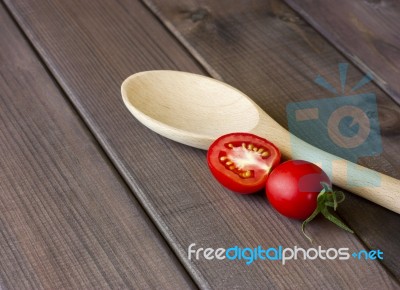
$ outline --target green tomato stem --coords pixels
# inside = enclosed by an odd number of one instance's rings
[[[331,213],[328,208],[331,207],[336,211],[338,204],[344,201],[345,197],[344,193],[341,191],[333,191],[331,187],[328,184],[321,182],[323,188],[317,197],[317,206],[313,213],[302,223],[302,231],[309,241],[312,242],[312,238],[305,233],[305,226],[311,221],[320,213],[327,219],[335,224],[341,228],[351,233],[354,233],[352,229],[351,229],[342,221]]]

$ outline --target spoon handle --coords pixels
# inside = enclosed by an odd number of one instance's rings
[[[251,132],[267,139],[276,145],[281,151],[284,158],[289,159],[300,159],[315,163],[316,165],[324,167],[328,165],[328,168],[332,166],[331,178],[333,183],[338,186],[395,212],[400,214],[400,180],[356,164],[334,155],[326,152],[303,141],[290,133],[262,111],[260,115],[261,121],[257,127]],[[292,150],[292,146],[295,146],[295,150]]]

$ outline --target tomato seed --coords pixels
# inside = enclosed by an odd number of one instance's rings
[[[242,149],[240,150],[254,152],[253,154],[255,154],[261,157],[261,158],[265,158],[269,156],[270,155],[266,148],[255,146],[255,145],[251,143],[247,143],[247,144],[243,142],[244,143],[228,143],[224,145],[230,149],[237,150]],[[231,160],[230,159],[227,155],[224,155],[219,157],[220,162],[228,169],[230,170],[242,178],[249,178],[253,176],[253,172],[250,170],[245,170],[247,171],[242,170],[237,167],[236,166],[235,162]]]

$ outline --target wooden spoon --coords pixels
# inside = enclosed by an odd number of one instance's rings
[[[334,161],[333,165],[332,180],[334,184],[400,214],[400,181],[396,179],[350,162],[319,149],[303,141],[292,135],[267,114],[246,95],[233,87],[219,81],[203,76],[184,72],[172,71],[148,71],[135,74],[127,78],[123,83],[121,89],[124,103],[132,114],[144,125],[163,136],[187,145],[206,150],[215,139],[224,134],[234,132],[249,132],[265,138],[274,143],[279,148],[286,159],[299,159],[312,161],[318,159],[321,163]],[[381,184],[376,186],[370,176],[378,175]],[[299,156],[292,152],[290,144],[296,144],[296,152],[302,152]],[[357,167],[357,170],[348,171],[349,166]]]

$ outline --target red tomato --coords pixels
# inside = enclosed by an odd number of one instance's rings
[[[281,155],[279,150],[273,144],[266,140],[253,134],[245,133],[232,133],[219,137],[210,147],[207,156],[209,168],[216,179],[224,186],[233,191],[244,194],[253,193],[260,190],[265,187],[266,178],[273,167],[279,164]]]
[[[321,182],[325,183],[331,187],[331,181],[324,171],[317,166],[309,162],[300,160],[290,160],[281,164],[272,171],[267,180],[266,185],[266,193],[269,201],[276,210],[287,217],[298,219],[305,219],[309,217],[317,207],[317,197],[323,188]]]

